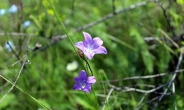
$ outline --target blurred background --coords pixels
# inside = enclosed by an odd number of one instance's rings
[[[184,0],[152,0],[154,1],[135,0],[51,0],[56,9],[60,19],[63,23],[69,35],[74,43],[85,40],[82,32],[87,32],[93,37],[99,37],[104,41],[103,45],[108,51],[108,55],[95,55],[93,59],[88,61],[92,69],[97,81],[93,86],[100,109],[104,106],[106,96],[112,88],[112,85],[122,88],[120,90],[116,89],[110,94],[107,110],[132,110],[138,107],[140,100],[146,95],[135,90],[122,92],[124,87],[131,87],[147,91],[167,83],[171,80],[172,74],[156,78],[127,80],[117,80],[129,77],[151,75],[171,72],[175,71],[181,50],[180,48],[184,45]],[[94,110],[96,109],[88,98],[93,99],[94,95],[91,93],[86,95],[81,91],[74,91],[73,87],[75,83],[74,79],[84,67],[66,36],[58,18],[47,0],[1,0],[0,7],[0,97],[2,101],[0,104],[0,110],[42,110],[46,109],[41,104],[54,110]],[[180,110],[184,107],[183,90],[184,92],[184,76],[182,72],[177,75],[175,82],[175,94],[171,94],[173,89],[169,88],[168,93],[159,104],[156,110],[173,110],[175,106]],[[146,110],[151,109],[158,100],[159,97],[166,87],[164,87],[148,94],[141,103],[140,110]],[[8,81],[16,82],[16,85],[22,89],[13,88],[3,100],[2,99],[12,86]],[[183,69],[183,62],[181,62],[180,69]],[[33,100],[29,95],[38,100]]]

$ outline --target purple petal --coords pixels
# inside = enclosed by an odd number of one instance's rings
[[[94,53],[84,52],[84,53],[91,61],[92,57],[93,59]]]
[[[93,42],[91,35],[85,32],[83,32],[83,34],[85,38],[83,43],[85,48],[86,47],[87,47],[93,43],[92,40]]]
[[[88,77],[85,71],[83,69],[79,74],[79,76],[75,78],[74,79],[76,83],[80,83],[82,81],[87,80]]]
[[[76,83],[80,83],[81,79],[78,77],[74,78],[74,79]]]
[[[83,51],[84,50],[84,46],[82,41],[78,42],[73,45],[75,46]]]
[[[90,84],[86,84],[85,88],[81,90],[83,90],[85,92],[89,93],[91,90],[91,85]]]
[[[95,76],[90,76],[89,78],[88,76],[87,83],[92,84],[93,84],[97,81],[96,80]]]
[[[101,46],[98,48],[93,50],[94,53],[97,54],[107,54],[107,51],[105,47]]]
[[[82,79],[86,79],[87,81],[87,77],[88,77],[86,72],[84,71],[86,70],[81,70],[79,75],[78,78]]]
[[[73,88],[75,90],[81,90],[81,88],[79,84],[75,84]]]
[[[103,41],[98,37],[94,38],[93,41],[92,48],[95,49],[102,45],[103,43]]]

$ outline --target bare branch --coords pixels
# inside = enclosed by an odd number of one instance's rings
[[[90,23],[75,30],[77,31],[81,31],[85,29],[87,29],[102,22],[115,16],[116,15],[120,14],[127,11],[134,9],[138,7],[144,6],[148,4],[150,2],[154,2],[158,0],[150,0],[146,1],[135,4],[132,5],[127,8],[124,8],[118,11],[114,11],[114,12],[109,14],[105,16],[100,19]]]
[[[164,94],[162,94],[159,98],[158,102],[156,103],[152,109],[153,110],[157,107],[159,103],[163,98],[172,84],[174,84],[174,81],[177,75],[177,73],[178,72],[174,72],[174,74],[166,89],[165,88]],[[181,47],[180,55],[178,61],[178,65],[177,63],[176,70],[174,71],[177,71],[178,70],[180,65],[183,58],[183,50]]]
[[[120,79],[111,80],[103,81],[99,81],[96,83],[102,83],[113,82],[117,82],[126,80],[130,80],[141,79],[146,79],[159,77],[171,74],[175,73],[184,72],[184,69],[179,69],[181,70],[177,70],[173,72],[163,73],[153,75],[141,76],[137,76],[131,77]]]
[[[16,79],[9,90],[7,91],[5,95],[1,98],[0,103],[1,105],[2,102],[8,94],[9,92],[10,94],[11,89],[12,91],[15,86],[23,70],[25,66],[25,64],[29,64],[30,63],[28,59],[27,61],[28,50],[28,46],[30,39],[30,37],[29,37],[26,43],[27,47],[27,50],[25,56],[26,57],[25,60],[21,66],[21,67],[19,71]]]
[[[1,98],[0,103],[1,104],[4,99],[8,94],[12,89],[13,91],[13,89],[16,84],[16,83],[18,80],[23,69],[27,61],[28,60],[24,61],[24,63],[22,65],[17,77],[15,81],[11,87],[3,97]]]
[[[108,94],[106,98],[105,104],[103,106],[102,110],[104,110],[108,102],[109,98],[111,94],[114,90],[114,88],[111,88],[111,89]]]
[[[159,5],[162,10],[167,23],[169,28],[169,31],[173,34],[171,35],[176,36],[175,31],[174,33],[173,28],[170,22],[170,19],[165,8],[163,7],[161,3],[156,2],[158,5],[158,7]]]

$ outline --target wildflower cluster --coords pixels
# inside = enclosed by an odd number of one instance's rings
[[[85,59],[85,56],[89,59],[91,60],[95,54],[107,54],[107,52],[106,48],[102,46],[103,42],[99,37],[96,37],[92,39],[92,38],[89,33],[83,32],[84,38],[85,36],[84,42],[81,41],[76,43],[77,44],[73,44],[78,48],[78,53],[81,58]],[[76,83],[77,84],[75,84],[73,89],[76,90],[81,90],[85,92],[89,92],[88,93],[91,91],[91,85],[95,83],[96,81],[96,80],[95,76],[89,76],[88,78],[88,75],[85,70],[81,70],[78,77],[74,78],[74,79]]]
[[[11,13],[12,14],[17,12],[18,11],[18,7],[14,4],[11,6],[10,7],[8,10],[2,9],[0,9],[0,16],[2,16],[7,12]]]
[[[0,11],[0,16],[2,16],[6,14],[6,13],[13,14],[17,13],[19,11],[17,6],[14,4],[12,4],[8,9],[8,10],[1,8]],[[31,22],[31,21],[28,20],[26,21],[22,24],[24,28],[25,28],[29,26],[30,26]]]

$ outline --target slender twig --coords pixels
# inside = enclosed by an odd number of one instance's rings
[[[14,50],[12,46],[11,46],[9,42],[7,42],[7,43],[15,56],[16,56],[19,61],[20,59],[18,55]]]
[[[20,62],[26,57],[24,56],[19,60],[10,65],[8,65],[6,62],[5,64],[9,66],[14,66],[15,65]]]
[[[136,110],[138,110],[142,108],[145,104],[149,104],[158,99],[158,95],[157,97],[155,97],[150,100],[144,104],[143,104],[136,108]]]
[[[24,67],[27,61],[28,60],[25,60],[22,65],[17,77],[13,84],[6,94],[1,98],[0,103],[1,104],[4,99],[8,94],[12,89],[13,91],[13,89],[17,82]]]
[[[164,84],[153,89],[147,90],[143,90],[135,88],[125,87],[117,87],[113,85],[108,85],[112,88],[114,88],[114,90],[120,91],[117,95],[116,93],[116,98],[114,103],[113,106],[117,100],[118,96],[123,92],[128,92],[133,91],[141,93],[144,93],[145,94],[139,102],[136,108],[136,110],[138,110],[143,106],[140,106],[143,101],[147,95],[147,94],[152,93],[168,85],[168,83]]]
[[[142,103],[148,94],[149,93],[145,93],[144,95],[139,102],[136,107],[135,110],[138,110],[142,108],[145,104],[142,104]],[[161,94],[168,95],[172,95],[174,93],[169,93],[163,94],[165,93],[154,92],[155,94],[159,94],[163,95]],[[147,102],[145,103],[148,104],[153,101],[157,99],[158,99],[158,95],[157,98],[154,98]]]
[[[107,97],[106,93],[106,89],[104,83],[102,83],[103,91],[104,92],[105,100],[106,102]],[[100,72],[101,79],[103,80],[103,76]],[[108,103],[107,106],[108,110],[109,110]]]
[[[22,18],[22,13],[19,13],[23,10],[23,6],[22,1],[19,1],[19,8],[18,17],[17,30],[18,33],[21,32],[21,28]],[[20,56],[22,52],[22,43],[23,43],[25,39],[25,35],[23,39],[20,37],[19,36],[18,45],[19,43],[18,48],[19,46],[18,52],[18,56]]]
[[[99,81],[96,83],[102,83],[113,82],[117,82],[126,80],[130,80],[141,79],[146,79],[159,77],[171,74],[175,73],[184,72],[184,69],[179,69],[181,70],[177,70],[173,72],[163,73],[158,74],[154,75],[141,76],[137,76],[131,77],[120,79],[111,80],[103,81]]]
[[[111,94],[114,90],[114,88],[111,88],[111,89],[108,94],[106,98],[105,104],[103,106],[102,110],[104,110],[108,102],[109,98]]]
[[[115,0],[112,0],[112,6],[113,14],[116,14],[116,9],[115,4]]]
[[[24,62],[23,62],[19,71],[17,77],[11,87],[1,99],[0,101],[0,105],[4,99],[8,94],[8,92],[9,94],[12,89],[13,91],[13,89],[16,85],[17,82],[25,66],[25,64],[26,64],[30,63],[28,59],[27,61],[28,49],[28,45],[31,37],[29,37],[26,43],[27,50],[26,51],[25,57],[26,57]]]
[[[135,110],[139,110],[141,108],[139,107],[144,100],[148,94],[149,93],[145,93],[143,97],[141,99],[137,105]]]
[[[173,44],[176,48],[180,48],[178,44],[167,35],[163,30],[159,29],[160,32]]]
[[[167,14],[166,10],[162,5],[161,3],[156,2],[158,5],[158,7],[159,5],[162,10],[165,18],[168,25],[169,29],[173,36],[176,36],[175,32],[172,30],[174,30],[170,22],[170,19],[168,15]]]
[[[150,2],[154,2],[158,0],[149,0],[147,1],[146,1],[135,4],[132,5],[127,8],[124,8],[118,11],[115,11],[116,14],[114,14],[114,12],[109,14],[105,16],[100,19],[90,23],[75,30],[77,31],[81,31],[85,29],[87,29],[102,22],[115,16],[116,15],[120,14],[127,11],[134,9],[138,7],[144,6],[148,4]]]
[[[135,91],[141,93],[151,93],[156,91],[168,85],[168,83],[164,84],[153,89],[147,90],[145,90],[134,88],[123,86],[125,87],[117,87],[113,85],[108,85],[112,88],[115,88],[113,89],[117,91],[126,92]]]
[[[19,36],[17,37],[24,36],[38,36],[36,34],[32,34],[20,33],[15,32],[9,33],[2,33],[4,32],[0,33],[0,36],[8,35],[9,36]]]
[[[158,99],[159,97],[158,96],[152,99],[145,103],[148,104],[149,104]]]
[[[93,77],[93,72],[87,60],[85,59],[84,59],[90,70],[92,74]]]
[[[72,0],[72,4],[71,11],[72,9],[71,16],[74,16],[74,10],[75,12],[74,7],[75,0]]]
[[[157,107],[159,103],[163,98],[172,84],[174,84],[174,81],[177,75],[177,72],[175,72],[171,80],[168,85],[164,92],[165,93],[160,96],[158,102],[157,100],[157,104],[156,102],[154,106],[152,109],[153,110]],[[180,53],[180,54],[176,68],[176,70],[174,71],[177,71],[178,70],[180,65],[183,58],[183,52],[182,54],[183,50],[182,47]],[[173,85],[173,87],[174,87],[174,86]]]

